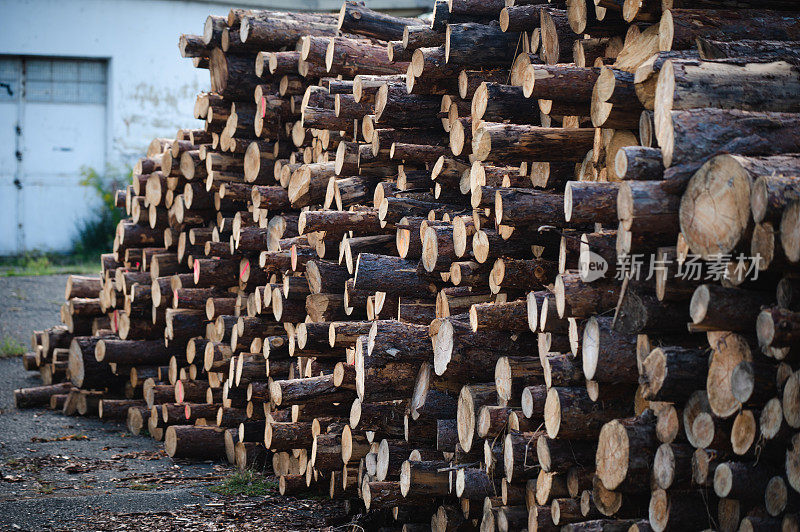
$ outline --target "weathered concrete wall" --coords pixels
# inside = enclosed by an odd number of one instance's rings
[[[68,250],[77,225],[95,204],[93,191],[81,188],[79,169],[88,165],[101,172],[106,165],[125,173],[154,137],[173,137],[178,128],[202,127],[202,122],[191,118],[196,93],[210,88],[208,70],[192,68],[191,60],[181,58],[176,44],[181,33],[201,33],[208,14],[225,15],[233,7],[327,11],[339,11],[342,0],[73,0],[0,0],[0,56],[71,58],[94,58],[107,60],[108,83],[105,119],[98,105],[91,110],[91,116],[69,103],[51,107],[49,111],[20,111],[12,101],[0,106],[0,154],[0,255],[35,249]],[[370,8],[417,14],[432,4],[431,0],[368,0]],[[53,138],[44,141],[42,131]]]
[[[178,127],[192,127],[191,111],[196,93],[209,87],[208,70],[193,69],[190,60],[180,58],[176,44],[180,33],[201,33],[205,19],[210,14],[225,15],[233,5],[312,10],[338,10],[342,0],[255,0],[211,2],[200,1],[148,0],[1,0],[0,5],[0,54],[109,58],[109,97],[107,161],[114,165],[123,165],[139,154],[154,136],[171,136]],[[401,9],[431,6],[431,0],[372,0],[367,4],[374,9]]]
[[[208,71],[193,68],[188,60],[181,59],[177,47],[177,38],[180,33],[200,32],[207,14],[225,14],[230,6],[188,2],[125,0],[15,0],[5,3],[0,21],[0,53],[12,55],[32,55],[104,58],[109,60],[108,130],[106,148],[107,162],[115,166],[123,166],[143,150],[153,137],[172,135],[178,127],[192,125],[191,112],[195,93],[208,86]]]

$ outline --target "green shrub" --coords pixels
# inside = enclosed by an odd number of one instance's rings
[[[112,249],[116,226],[125,213],[115,206],[115,191],[130,180],[133,172],[129,171],[125,174],[109,166],[102,175],[95,168],[84,167],[81,173],[83,177],[79,184],[93,189],[100,201],[100,207],[94,210],[85,218],[78,223],[76,236],[73,242],[73,253],[78,256],[88,258],[94,258],[98,255]]]

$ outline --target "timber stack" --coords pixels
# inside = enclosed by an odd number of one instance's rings
[[[60,326],[36,334],[25,368],[41,371],[44,387],[16,391],[18,406],[41,406],[126,421],[134,434],[146,429],[175,458],[226,459],[240,467],[272,470],[284,494],[323,492],[365,515],[370,527],[411,530],[798,530],[800,492],[800,11],[793,0],[510,0],[436,0],[429,18],[394,18],[348,0],[337,15],[240,10],[207,19],[202,35],[181,35],[180,53],[211,73],[211,90],[198,96],[193,114],[202,124],[153,141],[117,202],[130,216],[118,226],[113,252],[103,255],[101,278],[71,278]]]

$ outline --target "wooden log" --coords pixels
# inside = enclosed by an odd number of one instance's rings
[[[486,472],[481,469],[465,468],[457,470],[455,484],[455,492],[458,497],[469,499],[480,499],[487,496],[492,496],[494,493],[494,487],[492,481],[489,477]]]
[[[668,492],[658,488],[651,493],[649,508],[649,523],[653,530],[662,531],[675,527],[679,528],[688,527],[693,528],[707,526],[707,512],[703,511],[705,504],[702,500],[687,492]]]
[[[544,402],[544,397],[540,388],[543,375],[542,363],[533,357],[501,357],[497,362],[495,369],[495,384],[498,397],[509,402],[514,401],[517,397],[521,397],[523,411],[528,418],[533,417],[533,412],[542,410]]]
[[[555,286],[555,302],[559,317],[589,317],[595,314],[599,314],[612,307],[616,304],[619,294],[615,284],[607,281],[597,281],[590,283],[582,281],[579,274],[568,271],[556,277]]]
[[[435,288],[432,284],[418,276],[416,264],[402,259],[368,253],[360,253],[358,258],[355,270],[355,288],[381,291],[393,294],[405,294],[411,296],[422,293],[432,293]]]
[[[644,385],[643,395],[646,399],[654,401],[679,401],[691,394],[691,391],[702,387],[706,379],[704,371],[707,366],[706,354],[701,349],[672,346],[664,346],[653,349],[642,364],[642,378]]]
[[[485,384],[481,385],[470,385],[462,387],[459,397],[457,415],[457,423],[459,444],[467,453],[472,448],[473,442],[477,433],[477,416],[481,407],[487,405],[493,404],[496,400],[496,390],[494,384]]]
[[[735,153],[743,155],[770,155],[797,151],[796,134],[792,133],[797,127],[795,116],[787,113],[704,108],[700,109],[674,110],[662,115],[658,133],[665,167],[670,168],[666,175],[668,181],[664,184],[672,190],[680,190],[703,163],[713,156],[723,152]],[[705,126],[710,121],[720,124],[718,128],[709,131]]]
[[[560,225],[560,215],[563,210],[564,196],[557,194],[526,189],[499,188],[495,190],[494,199],[495,219],[498,224],[516,227],[523,227],[532,224],[540,225],[547,223]]]
[[[540,127],[536,126],[491,123],[482,123],[473,136],[472,151],[478,160],[493,160],[510,159],[558,162],[563,161],[580,161],[585,153],[593,146],[594,130],[584,128],[570,129]]]
[[[417,19],[395,17],[374,11],[354,1],[346,1],[339,12],[338,29],[343,32],[354,33],[386,41],[401,40],[406,26],[418,25]]]
[[[548,392],[545,408],[544,417],[548,436],[552,438],[559,437],[574,439],[593,439],[599,434],[603,424],[612,419],[624,417],[631,412],[632,405],[621,402],[611,402],[604,404],[592,401],[584,388],[574,388],[552,387]]]
[[[498,24],[487,25],[475,23],[467,23],[463,24],[448,24],[446,31],[445,50],[445,56],[447,64],[478,66],[499,66],[509,64],[514,58],[514,52],[517,46],[518,34],[514,32],[504,32]]]
[[[293,46],[303,35],[333,35],[336,31],[336,22],[334,18],[329,16],[324,17],[293,13],[291,17],[281,16],[276,11],[274,16],[265,17],[256,12],[246,12],[240,19],[239,32],[241,41],[258,49],[278,49],[284,46]]]
[[[481,331],[474,333],[468,323],[451,319],[447,319],[442,321],[433,339],[434,345],[434,368],[437,375],[443,375],[449,369],[453,372],[485,371],[494,366],[501,355],[516,356],[526,354],[524,342],[532,340],[528,333],[518,333],[510,335],[501,331]]]
[[[80,298],[96,298],[102,288],[102,280],[98,277],[70,275],[67,280],[65,291],[65,299]]]
[[[660,185],[661,181],[626,181],[621,184],[617,198],[617,212],[621,227],[626,230],[631,230],[638,233],[659,233],[674,234],[678,229],[679,218],[678,213],[680,197],[664,192]]]
[[[756,330],[760,345],[774,347],[790,347],[797,344],[800,333],[798,322],[799,317],[798,313],[788,310],[774,307],[761,311],[758,315],[756,326]]]
[[[168,363],[170,358],[174,353],[174,349],[166,348],[163,341],[157,340],[150,341],[130,340],[102,339],[95,344],[95,357],[98,362],[114,363],[127,366],[142,365],[162,365]]]
[[[660,331],[664,333],[673,333],[684,330],[685,324],[690,318],[686,305],[679,302],[660,301],[644,287],[635,287],[629,284],[618,302],[615,329],[622,332],[635,333]]]
[[[537,474],[541,480],[547,473],[543,475],[541,470],[537,472],[536,440],[542,435],[543,431],[525,433],[512,431],[507,433],[503,443],[503,468],[505,479],[509,482],[532,478]],[[547,484],[547,488],[543,487],[542,492],[547,492],[543,497],[550,499],[560,495],[559,489],[564,486],[559,486],[553,489],[554,485],[552,477],[548,477],[547,481],[540,482],[543,486]],[[537,480],[537,492],[540,484]]]
[[[599,382],[638,382],[638,371],[636,371],[636,339],[634,335],[621,333],[613,330],[613,318],[591,317],[588,321],[584,329],[581,353],[582,357],[584,374],[588,380],[595,380]]]
[[[73,387],[72,383],[61,383],[52,385],[27,388],[22,388],[14,390],[14,395],[15,407],[19,409],[24,408],[29,408],[49,405],[52,395],[68,393]]]
[[[408,460],[402,463],[400,475],[400,487],[402,495],[406,497],[410,494],[414,496],[447,496],[450,492],[450,476],[448,472],[439,470],[447,467],[447,463],[443,461],[414,461]]]
[[[569,181],[566,185],[564,197],[564,216],[566,221],[576,224],[592,222],[612,224],[616,221],[617,215],[618,190],[622,187],[615,183],[583,182],[575,181]]]
[[[653,460],[658,446],[658,442],[655,435],[655,418],[650,412],[639,417],[613,420],[605,424],[599,433],[596,466],[596,473],[606,489],[624,491],[638,490],[649,482]]]
[[[576,440],[554,439],[542,434],[537,441],[537,454],[538,462],[545,472],[565,472],[575,466],[584,467],[590,467],[594,462],[597,449],[597,442]]]
[[[170,457],[177,458],[217,459],[223,456],[225,452],[224,435],[224,430],[217,427],[187,426],[174,425],[166,428],[164,436],[165,442],[165,450]]]
[[[695,40],[699,37],[728,41],[743,39],[796,40],[800,38],[794,25],[794,19],[778,12],[747,10],[738,9],[734,10],[719,9],[713,10],[672,9],[664,11],[659,22],[659,49],[663,51],[687,49],[695,46]]]
[[[472,115],[474,120],[481,120],[494,121],[501,120],[514,112],[516,123],[522,123],[539,124],[539,109],[529,106],[522,88],[493,82],[484,82],[475,91],[472,100]]]
[[[614,167],[616,175],[622,179],[631,180],[640,180],[647,181],[663,179],[664,169],[663,155],[660,149],[641,146],[626,146],[617,151],[614,161]]]
[[[439,98],[431,95],[408,94],[405,85],[397,83],[385,83],[378,90],[375,97],[375,120],[386,127],[400,128],[405,127],[418,127],[426,125],[434,126],[434,121],[439,121],[437,116],[441,103]],[[419,114],[408,113],[409,108],[417,110]]]
[[[694,324],[708,330],[734,330],[746,332],[752,332],[759,314],[761,306],[769,304],[774,297],[770,294],[725,287],[709,284],[703,284],[696,289],[691,299],[689,311]]]
[[[712,352],[709,362],[707,386],[709,406],[712,412],[722,418],[727,418],[737,411],[740,404],[733,395],[731,388],[731,374],[739,363],[745,360],[751,360],[752,356],[749,345],[744,337],[733,333],[726,332],[720,334],[711,342]]]
[[[68,370],[72,384],[78,387],[107,387],[117,379],[113,375],[108,365],[99,363],[96,359],[94,353],[96,345],[102,338],[96,337],[74,337],[70,345],[69,352],[69,368]]]

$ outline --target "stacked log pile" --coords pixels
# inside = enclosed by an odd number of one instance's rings
[[[17,403],[126,420],[134,434],[146,429],[173,457],[228,460],[243,468],[272,468],[284,495],[318,491],[349,502],[353,513],[366,511],[372,525],[418,530],[582,530],[798,529],[800,502],[800,100],[800,14],[789,0],[512,1],[436,0],[431,20],[392,17],[348,0],[336,15],[239,10],[206,20],[203,35],[181,35],[180,53],[211,73],[211,90],[198,96],[193,114],[203,126],[178,131],[174,139],[155,139],[117,200],[130,216],[118,226],[113,252],[103,256],[100,279],[72,278],[59,327],[34,334],[34,352],[23,358],[27,368],[40,370],[45,387],[16,391]]]

